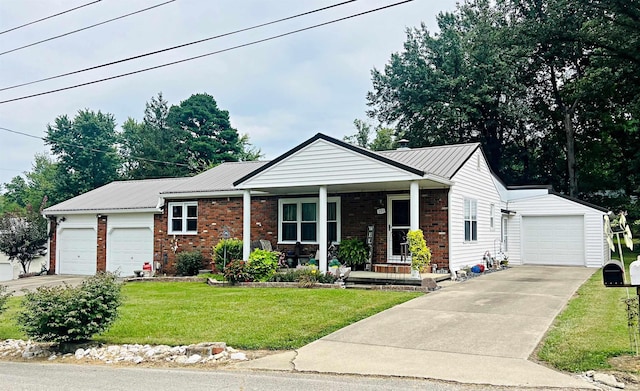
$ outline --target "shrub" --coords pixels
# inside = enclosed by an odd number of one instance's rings
[[[50,342],[65,342],[84,341],[89,339],[94,335],[106,330],[115,320],[117,316],[117,310],[121,302],[121,286],[115,274],[106,271],[85,279],[80,286],[74,288],[69,286],[39,287],[35,292],[27,292],[23,300],[23,309],[16,319],[19,326],[29,337],[39,341]]]
[[[429,248],[427,247],[422,230],[416,230],[408,231],[407,238],[411,255],[411,268],[420,272],[426,272],[431,260],[431,253]]]
[[[8,287],[0,285],[0,314],[2,314],[6,308],[7,302],[8,300],[11,295],[11,293],[6,293]]]
[[[268,281],[276,272],[278,265],[278,253],[272,251],[257,249],[250,253],[248,264],[248,270],[255,281]]]
[[[223,273],[226,280],[233,284],[240,282],[244,282],[251,281],[251,275],[248,269],[247,263],[241,260],[235,260],[227,264],[226,268]]]
[[[311,287],[317,283],[334,283],[338,278],[330,273],[321,274],[317,270],[309,269],[298,269],[285,272],[286,273],[277,273],[273,275],[269,281],[274,282],[299,282],[299,285],[305,287]]]
[[[366,245],[364,241],[360,239],[343,239],[340,243],[338,254],[338,259],[344,264],[352,267],[366,263],[368,256],[368,250]]]
[[[200,251],[191,251],[189,252],[182,252],[177,254],[176,261],[176,271],[178,275],[187,276],[192,276],[197,275],[199,271],[203,266],[203,257]]]
[[[227,266],[232,260],[241,260],[243,257],[243,243],[241,239],[222,239],[213,247],[214,261],[218,272],[223,272],[225,268],[225,258]],[[226,250],[226,259],[225,256],[225,248]]]

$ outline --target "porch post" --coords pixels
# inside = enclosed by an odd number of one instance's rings
[[[247,261],[249,258],[251,246],[251,195],[250,190],[244,190],[243,193],[243,260]]]
[[[323,272],[328,270],[327,265],[328,238],[327,225],[327,187],[324,185],[319,187],[319,216],[318,220],[319,226],[319,235],[318,239],[319,245],[319,257],[318,262],[319,270]]]
[[[419,198],[420,200],[419,191],[419,185],[418,181],[413,180],[410,184],[410,229],[415,230],[419,229],[419,218],[420,214],[419,207]]]

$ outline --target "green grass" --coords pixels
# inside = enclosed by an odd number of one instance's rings
[[[546,337],[537,356],[542,360],[561,370],[576,372],[594,369],[603,369],[610,368],[607,358],[633,353],[630,347],[626,307],[622,300],[627,297],[627,288],[604,288],[601,271],[597,271],[578,291],[576,297],[571,300],[565,310],[559,315]],[[638,253],[624,252],[626,265],[635,260]],[[636,288],[629,288],[629,296],[636,296]],[[611,258],[616,258],[618,253],[614,253]]]
[[[178,345],[209,341],[222,341],[234,347],[245,349],[290,349],[302,346],[347,325],[420,295],[419,293],[329,289],[265,288],[214,288],[202,283],[158,283],[128,283],[123,288],[124,300],[118,319],[108,331],[93,338],[99,342],[119,344],[128,343]],[[24,338],[11,319],[11,311],[0,317],[0,338]],[[12,306],[17,307],[17,300],[12,298]]]
[[[0,315],[0,339],[21,339],[25,338],[24,334],[19,330],[17,325],[14,320],[20,308],[20,304],[22,299],[18,297],[11,297],[8,301],[8,305],[6,310]]]

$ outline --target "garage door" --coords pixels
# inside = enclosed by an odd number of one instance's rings
[[[523,262],[527,264],[556,265],[585,265],[584,244],[584,216],[523,216],[522,220],[523,230]]]
[[[60,274],[92,275],[96,273],[96,262],[97,240],[96,231],[91,228],[69,228],[61,231],[57,240],[57,245],[59,249],[58,270]]]
[[[115,272],[119,272],[121,276],[130,276],[134,274],[134,270],[142,270],[144,262],[153,262],[153,234],[150,228],[114,228],[109,234],[107,250],[107,270]]]

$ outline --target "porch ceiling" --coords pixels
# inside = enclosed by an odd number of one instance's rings
[[[399,181],[395,182],[373,182],[363,183],[341,184],[326,184],[328,193],[351,193],[364,192],[387,191],[408,191],[410,187],[410,181]],[[257,188],[250,190],[257,191],[263,191],[270,194],[281,195],[310,194],[315,194],[319,192],[320,185],[312,186],[283,187]],[[450,186],[441,182],[430,180],[423,180],[419,182],[420,189],[439,189],[451,187]]]

